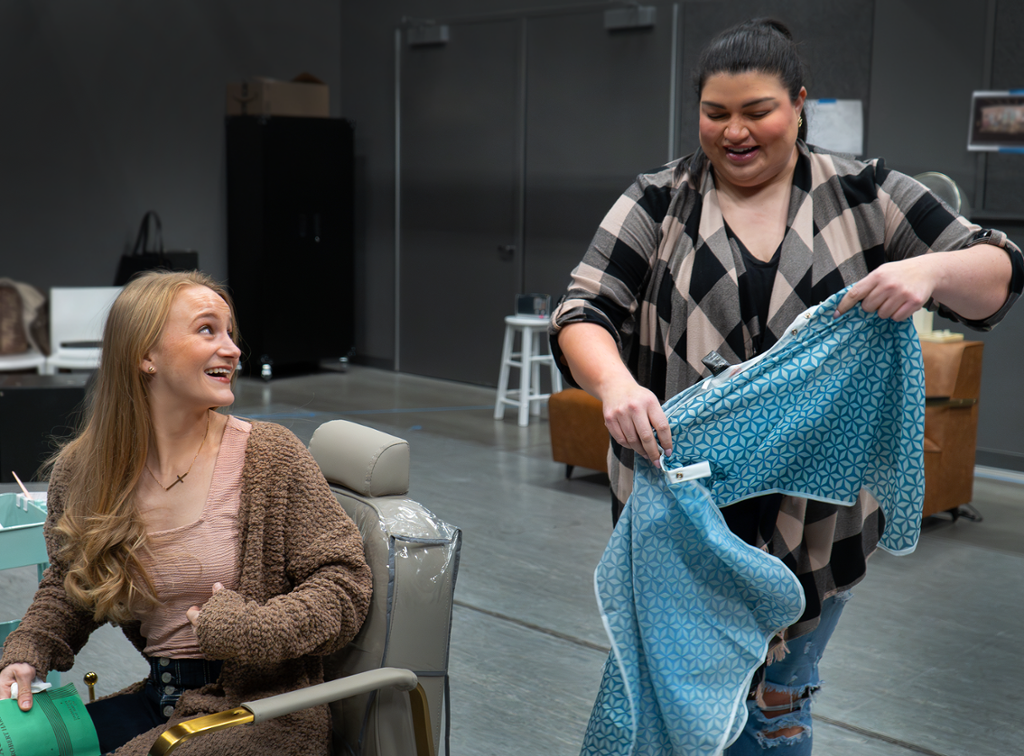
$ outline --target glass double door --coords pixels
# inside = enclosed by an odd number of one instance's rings
[[[447,44],[421,47],[402,45],[400,53],[398,208],[398,370],[488,386],[497,382],[505,315],[513,314],[516,294],[540,292],[560,297],[604,214],[638,173],[667,161],[673,148],[673,9],[662,6],[653,28],[608,32],[601,12],[450,23]]]

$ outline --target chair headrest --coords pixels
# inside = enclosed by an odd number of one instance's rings
[[[406,440],[346,420],[335,420],[323,424],[316,430],[308,448],[328,481],[345,487],[363,496],[375,497],[406,494],[409,488],[409,446]]]

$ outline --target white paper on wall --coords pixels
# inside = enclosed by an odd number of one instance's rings
[[[808,143],[834,151],[859,156],[863,155],[863,109],[861,100],[823,99],[807,99],[804,106],[808,116]]]

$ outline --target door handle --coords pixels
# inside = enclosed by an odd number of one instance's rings
[[[503,261],[513,261],[516,249],[514,245],[498,245],[497,250],[499,255],[499,259]]]

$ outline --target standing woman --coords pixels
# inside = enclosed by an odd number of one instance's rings
[[[700,360],[714,350],[734,364],[751,358],[772,346],[797,314],[855,283],[839,307],[841,313],[857,305],[884,318],[903,320],[925,305],[975,329],[987,330],[1000,321],[1024,288],[1024,257],[1002,233],[981,228],[952,213],[915,180],[886,168],[881,159],[863,162],[807,146],[803,65],[789,31],[779,22],[755,19],[724,31],[704,49],[694,79],[699,98],[699,148],[694,154],[638,178],[609,211],[552,318],[552,347],[568,379],[601,400],[612,442],[609,462],[614,520],[631,492],[634,453],[656,462],[673,444],[661,403],[709,374]],[[849,508],[773,494],[737,503],[721,510],[730,528],[739,538],[780,558],[799,577],[808,602],[804,615],[784,633],[786,641],[804,635],[810,655],[793,654],[763,669],[763,682],[751,695],[746,729],[725,753],[735,756],[765,752],[781,756],[811,753],[810,697],[820,686],[816,665],[853,585],[861,580],[884,526],[881,510],[860,502]],[[804,526],[796,544],[788,543],[778,527],[779,516]]]
[[[186,718],[231,709],[242,702],[323,682],[322,657],[351,641],[361,625],[368,607],[372,584],[359,532],[336,501],[313,459],[295,436],[281,426],[243,420],[214,410],[232,404],[235,372],[240,356],[231,301],[222,287],[200,273],[151,273],[133,279],[113,303],[104,332],[102,356],[85,428],[57,454],[50,479],[45,534],[51,563],[19,628],[8,637],[0,664],[0,699],[9,697],[16,681],[20,708],[31,708],[30,682],[53,669],[68,670],[92,631],[108,621],[118,625],[150,663],[149,679],[89,706],[103,753],[146,754],[162,730]],[[257,725],[216,733],[190,745],[189,753],[329,754],[330,720],[325,706]]]

